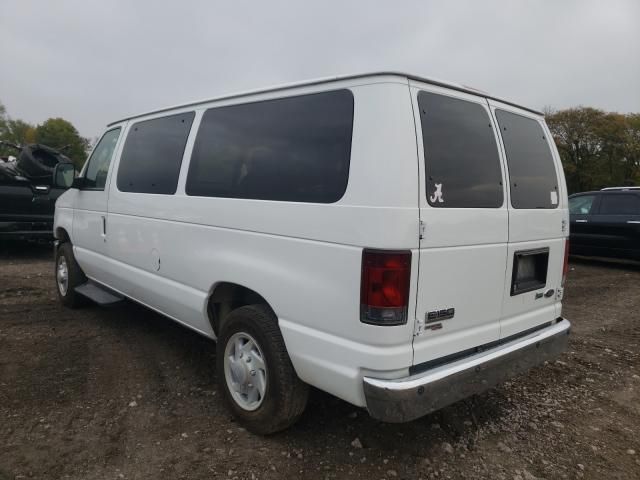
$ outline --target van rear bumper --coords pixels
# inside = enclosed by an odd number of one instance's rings
[[[455,362],[407,377],[389,380],[364,377],[364,391],[367,408],[371,416],[382,421],[397,423],[409,421],[430,413],[462,399],[481,392],[533,367],[556,357],[567,348],[570,322],[564,319],[549,327],[528,336]]]

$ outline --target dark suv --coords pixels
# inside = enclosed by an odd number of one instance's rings
[[[611,187],[600,191],[579,193],[569,197],[570,219],[570,250],[572,254],[591,256],[611,257],[640,260],[640,187]]]

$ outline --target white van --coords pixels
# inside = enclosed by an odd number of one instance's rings
[[[409,421],[478,392],[559,354],[567,347],[570,323],[561,317],[561,301],[567,268],[568,200],[561,162],[541,113],[462,86],[399,73],[375,73],[314,81],[197,102],[122,119],[109,125],[71,189],[58,199],[55,218],[57,288],[62,303],[73,308],[85,297],[105,305],[128,297],[218,342],[217,365],[220,387],[233,412],[251,431],[266,434],[287,428],[303,413],[309,384],[367,410],[374,418],[391,422]]]

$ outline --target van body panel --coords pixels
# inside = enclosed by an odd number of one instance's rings
[[[219,283],[230,282],[254,290],[266,300],[280,319],[281,329],[296,372],[304,381],[358,405],[365,405],[361,385],[353,379],[360,376],[361,369],[388,370],[406,369],[411,363],[413,322],[389,328],[381,335],[378,327],[359,322],[360,273],[363,248],[412,249],[412,284],[417,284],[419,219],[416,201],[418,194],[418,166],[415,154],[415,135],[407,84],[398,82],[326,86],[320,90],[349,87],[354,96],[354,118],[348,186],[343,196],[337,203],[327,204],[190,196],[185,193],[185,183],[195,136],[204,110],[219,104],[204,105],[197,111],[186,145],[175,196],[120,192],[115,181],[110,182],[108,256],[114,263],[106,282],[109,286],[184,322],[213,337],[206,311],[208,297]],[[259,95],[258,101],[281,97],[284,92]],[[294,94],[318,92],[319,86]],[[179,283],[189,290],[173,288]],[[411,300],[415,305],[415,294],[412,290]]]
[[[121,130],[109,159],[109,167],[106,173],[105,186],[100,189],[71,190],[65,193],[63,202],[73,201],[74,208],[71,237],[73,241],[74,249],[78,262],[88,276],[102,277],[106,276],[107,240],[106,235],[109,191],[110,184],[114,174],[114,161],[119,155],[123,143]],[[81,172],[80,176],[86,176],[90,161],[102,139],[111,131],[117,130],[121,126],[115,126],[106,131],[96,144]]]
[[[511,208],[507,161],[494,110],[498,107],[536,119],[549,134],[537,113],[493,100],[469,89],[401,74],[378,74],[347,77],[225,97],[128,118],[118,125],[122,131],[103,194],[83,202],[89,191],[70,190],[60,198],[55,224],[72,227],[70,234],[77,260],[88,277],[211,338],[216,336],[207,306],[218,285],[229,282],[257,292],[275,312],[295,372],[305,382],[359,406],[367,406],[363,378],[393,380],[410,376],[412,367],[504,339],[559,317],[566,214],[566,190],[557,152],[552,147],[559,185],[559,206],[553,210],[518,210]],[[206,110],[327,92],[346,89],[353,96],[353,124],[347,182],[343,196],[333,203],[321,203],[189,195],[187,178],[201,126],[207,125]],[[495,142],[495,151],[502,202],[490,208],[440,208],[427,199],[434,182],[427,178],[419,96],[422,91],[466,102],[486,115],[486,131]],[[194,112],[181,159],[175,153],[173,167],[181,160],[175,194],[121,192],[117,175],[129,135],[139,122]],[[361,322],[361,290],[364,249],[411,252],[407,323],[391,327]],[[514,254],[523,249],[549,248],[549,268],[545,290],[553,288],[558,294],[540,299],[535,292],[510,296]],[[432,321],[430,314],[443,312],[449,318]]]
[[[355,405],[363,408],[366,404],[361,382],[366,372],[373,372],[378,377],[400,377],[408,374],[408,367],[411,363],[413,352],[410,340],[393,345],[380,345],[370,340],[360,341],[347,340],[340,336],[333,335],[280,317],[279,323],[292,362],[299,377],[304,381]]]
[[[560,314],[556,309],[561,287],[563,261],[565,242],[565,238],[528,242],[509,243],[507,273],[505,277],[505,286],[502,319],[501,338],[505,338],[526,330],[555,320]],[[517,252],[522,251],[542,249],[549,249],[547,277],[546,284],[538,289],[516,295],[511,295],[511,284],[514,259]],[[553,289],[552,295],[548,297],[543,294]]]
[[[482,108],[487,118],[487,124],[491,123],[490,113],[485,99],[419,82],[411,81],[411,93],[416,129],[418,163],[420,170],[420,219],[424,226],[424,232],[420,244],[420,264],[415,318],[417,334],[414,339],[414,365],[498,340],[500,336],[500,323],[507,256],[508,228],[508,211],[505,195],[502,206],[495,208],[440,208],[429,205],[426,192],[425,150],[418,99],[419,92],[429,92],[472,103]],[[429,322],[427,315],[444,309],[455,309],[454,317],[446,320]],[[493,135],[497,146],[498,141],[495,131]]]
[[[496,119],[496,110],[503,110],[533,120],[538,123],[544,136],[552,158],[557,185],[557,208],[525,209],[513,208],[511,196],[511,188],[506,189],[509,200],[509,243],[504,283],[505,287],[502,314],[501,338],[505,338],[534,327],[553,321],[561,315],[560,305],[559,301],[562,297],[562,274],[565,244],[568,233],[568,209],[566,183],[559,156],[551,135],[542,116],[493,100],[487,100]],[[518,252],[546,249],[549,253],[545,285],[535,290],[514,295],[511,291],[515,257]],[[501,135],[500,143],[507,171],[509,166],[504,140]]]

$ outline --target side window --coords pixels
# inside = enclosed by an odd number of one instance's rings
[[[209,109],[204,113],[195,142],[186,185],[187,195],[303,202],[331,203],[338,201],[344,194],[348,182],[353,122],[353,95],[348,89]]]
[[[127,192],[163,194],[174,194],[177,188],[178,178],[185,147],[194,117],[194,111],[135,123],[131,126],[123,149],[118,169],[117,186],[120,191]]]
[[[581,195],[583,196],[574,197],[569,199],[569,210],[570,214],[589,214],[593,203],[595,199],[595,195]]]
[[[87,189],[104,190],[109,167],[111,161],[114,153],[121,129],[117,128],[108,131],[104,134],[94,149],[88,161],[88,164],[84,175]]]
[[[500,161],[493,128],[487,112],[481,105],[445,96],[421,91],[418,96],[423,139],[426,174],[426,193],[429,204],[434,207],[489,208],[497,208],[503,205],[503,188]]]
[[[545,134],[539,122],[533,119],[502,110],[496,110],[496,115],[505,148],[510,180],[511,204],[515,209],[552,209],[558,207],[559,198],[557,177],[553,157]]]
[[[640,197],[633,194],[603,194],[601,200],[599,211],[599,214],[606,215],[640,215]]]

